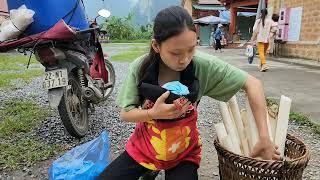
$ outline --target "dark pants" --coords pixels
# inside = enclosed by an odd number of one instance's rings
[[[215,50],[221,49],[222,48],[221,41],[220,39],[215,39],[216,43],[215,46]]]
[[[109,165],[108,166],[100,175],[97,179],[100,180],[138,180],[140,176],[141,176],[150,171],[139,164],[133,159],[129,156],[129,154],[125,151]],[[180,164],[173,168],[165,171],[165,179],[168,180],[175,180],[179,179],[188,180],[198,180],[198,175],[197,173],[198,165],[188,161],[184,161],[180,163]]]

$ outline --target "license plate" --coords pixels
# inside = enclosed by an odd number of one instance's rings
[[[43,88],[48,90],[49,89],[50,89],[67,86],[68,84],[68,76],[67,69],[59,69],[57,70],[48,71],[45,73],[45,77],[43,83]]]

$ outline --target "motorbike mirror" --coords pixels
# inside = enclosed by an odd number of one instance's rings
[[[109,11],[105,9],[102,9],[98,11],[99,16],[101,16],[105,18],[111,17],[109,16],[111,15],[110,11]]]

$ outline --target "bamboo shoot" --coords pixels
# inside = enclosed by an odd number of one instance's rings
[[[251,152],[253,148],[256,144],[257,143],[259,138],[259,134],[256,124],[255,119],[252,112],[249,101],[247,98],[246,100],[247,115],[248,121],[248,125],[249,129],[248,131],[251,137],[249,140],[252,142],[248,143],[252,145],[251,146],[250,152]]]
[[[269,115],[270,126],[271,124],[271,129],[273,137],[273,142],[275,142],[276,131],[277,121],[276,119],[270,116]]]
[[[246,109],[242,109],[240,113],[241,113],[241,118],[244,126],[244,130],[247,140],[249,147],[249,153],[250,151],[253,147],[251,143],[252,142],[251,137],[251,135],[249,129],[247,114],[247,110]]]
[[[223,139],[228,135],[224,125],[223,123],[218,123],[214,124],[214,125],[217,135],[219,141],[222,142]]]
[[[279,146],[280,156],[282,157],[284,156],[285,144],[288,126],[289,116],[291,105],[292,100],[291,99],[287,97],[282,95],[281,97],[279,109],[278,120],[276,128],[275,144]]]
[[[232,136],[228,135],[223,139],[222,144],[222,146],[228,150],[232,152],[237,154],[237,152],[235,152],[235,149],[232,142],[231,137]]]
[[[236,98],[236,96],[234,96],[230,99],[229,103],[231,112],[230,113],[232,114],[234,122],[236,126],[237,130],[238,133],[240,138],[241,148],[243,152],[244,155],[248,156],[250,152],[249,151],[249,147],[247,139],[244,131],[244,127],[243,123],[241,119],[241,116],[238,104]]]
[[[234,125],[231,119],[227,104],[224,102],[220,102],[219,105],[220,112],[222,116],[223,121],[227,132],[231,139],[234,150],[233,152],[235,152],[237,154],[242,155],[240,147],[240,141],[238,136],[237,135],[236,127],[234,127]]]
[[[267,124],[269,136],[271,141],[274,142],[274,140],[272,130],[269,116],[269,115],[267,111]]]
[[[216,123],[218,124],[214,124],[214,128],[215,127],[218,138],[219,141],[222,146],[228,150],[232,152],[234,152],[234,150],[230,136],[229,137],[226,131],[225,127],[223,123]]]

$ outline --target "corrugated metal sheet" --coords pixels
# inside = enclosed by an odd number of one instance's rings
[[[225,7],[221,5],[193,5],[194,8],[198,10],[225,10]]]

